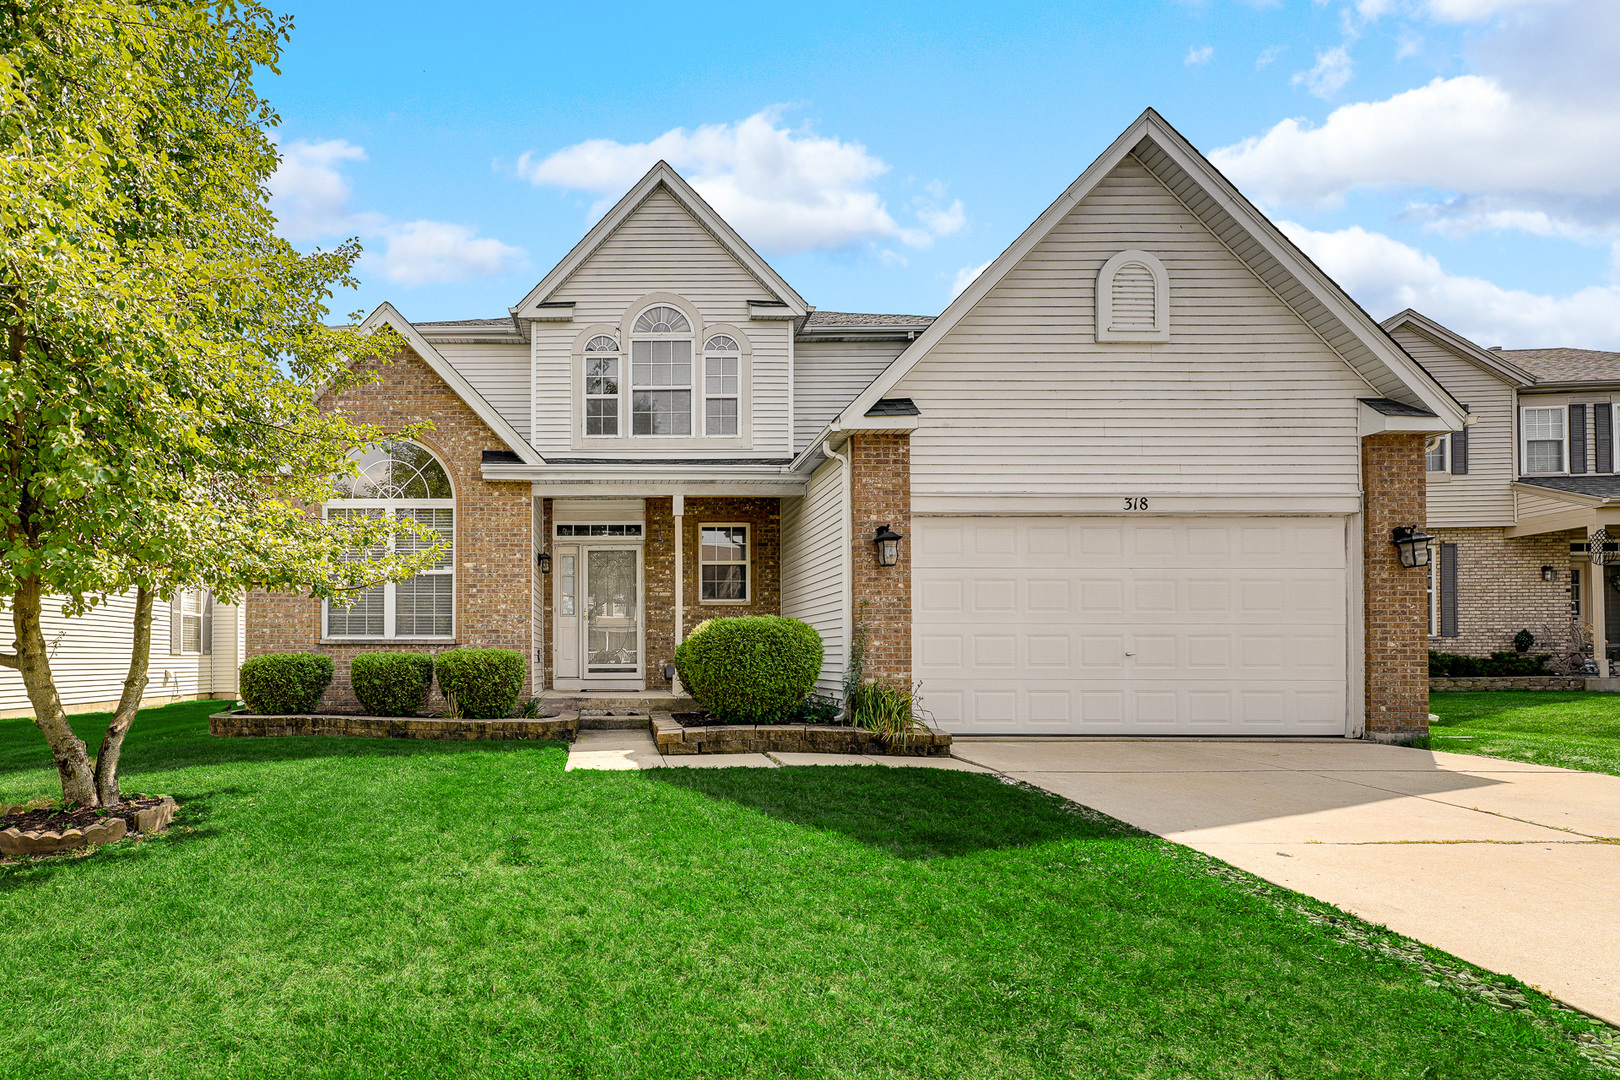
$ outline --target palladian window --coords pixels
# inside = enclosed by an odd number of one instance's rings
[[[634,323],[631,349],[632,434],[690,436],[693,430],[692,413],[693,332],[689,320],[679,309],[668,305],[655,305],[642,313]]]
[[[356,515],[412,520],[433,530],[450,549],[435,567],[403,582],[376,585],[347,606],[326,605],[326,638],[448,638],[454,635],[454,525],[455,503],[451,483],[445,468],[428,450],[413,443],[396,440],[357,455],[360,476],[339,478],[336,495],[326,506],[328,518]],[[426,550],[433,542],[410,534],[397,534],[392,542],[398,552]],[[383,553],[356,551],[350,558],[362,559]]]

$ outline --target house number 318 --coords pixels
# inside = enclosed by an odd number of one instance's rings
[[[1128,511],[1146,511],[1149,507],[1149,501],[1147,497],[1128,497],[1124,499],[1124,509]]]

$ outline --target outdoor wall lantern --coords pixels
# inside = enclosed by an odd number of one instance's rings
[[[542,551],[537,554],[537,563],[541,573],[544,575],[550,575],[552,567],[552,555],[548,552]]]
[[[1415,527],[1404,526],[1393,529],[1392,542],[1397,548],[1402,566],[1408,568],[1425,567],[1429,565],[1431,554],[1430,543],[1434,538]]]
[[[1541,577],[1544,582],[1551,582],[1556,581],[1557,575],[1554,567],[1550,565],[1545,565],[1541,567]]]
[[[877,550],[879,566],[890,567],[898,563],[899,545],[903,535],[892,531],[888,525],[881,525],[876,531],[873,541]]]

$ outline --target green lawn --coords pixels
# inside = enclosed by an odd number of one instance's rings
[[[0,864],[0,1075],[8,1078],[439,1077],[831,1077],[1524,1078],[1607,1076],[1576,1048],[1599,1028],[1504,980],[1487,978],[1519,1006],[1502,1009],[1447,975],[1473,969],[1042,793],[968,773],[878,767],[563,773],[565,746],[318,739],[212,740],[200,702],[144,713],[125,749],[126,790],[174,793],[182,809],[170,834],[90,855]],[[0,721],[0,799],[50,793],[55,776],[28,721]]]
[[[1431,749],[1480,754],[1567,768],[1620,775],[1620,694],[1576,692],[1495,691],[1491,692],[1438,692],[1430,694],[1430,709],[1440,720],[1431,726]]]

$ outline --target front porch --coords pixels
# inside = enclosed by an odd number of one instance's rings
[[[1513,539],[1568,533],[1572,612],[1574,622],[1587,628],[1599,679],[1606,680],[1620,673],[1620,479],[1606,475],[1535,478],[1512,483],[1518,511],[1518,523],[1504,530],[1504,536]]]

